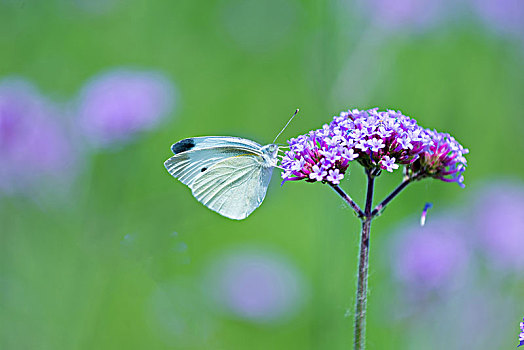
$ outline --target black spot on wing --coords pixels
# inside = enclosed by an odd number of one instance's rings
[[[201,170],[201,172],[203,172],[207,170],[207,167],[203,167]]]
[[[195,147],[195,143],[193,139],[191,138],[186,138],[172,145],[171,149],[174,154],[175,154],[181,153],[187,151]]]

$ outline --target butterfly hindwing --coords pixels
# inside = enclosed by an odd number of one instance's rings
[[[192,184],[193,195],[203,204],[222,215],[232,219],[240,220],[245,218],[255,210],[263,202],[272,174],[272,167],[267,167],[263,165],[263,160],[260,156],[247,154],[225,159],[215,164],[196,178]]]
[[[276,164],[277,145],[271,144],[263,147],[254,141],[237,137],[223,136],[209,136],[205,137],[186,138],[172,145],[173,156],[167,160],[164,164],[169,173],[183,183],[190,187],[195,198],[211,209],[226,217],[239,220],[245,218],[255,210],[263,201],[270,181],[273,168]]]

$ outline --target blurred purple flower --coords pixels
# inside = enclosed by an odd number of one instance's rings
[[[210,278],[206,287],[219,307],[239,317],[258,322],[269,322],[284,319],[291,316],[301,305],[305,295],[304,282],[300,272],[284,258],[272,253],[258,251],[244,250],[231,253],[215,263],[209,274]]]
[[[506,181],[490,184],[478,193],[474,201],[474,223],[479,234],[480,241],[482,250],[487,253],[494,263],[489,265],[505,269],[516,269],[521,272],[524,268],[524,252],[523,248],[524,236],[524,183],[515,181],[515,182]]]
[[[432,217],[424,227],[414,226],[402,229],[402,233],[395,238],[393,260],[394,275],[414,293],[441,290],[446,290],[465,269],[469,255],[465,242],[461,238],[463,231],[459,222],[453,219]]]
[[[409,27],[422,28],[429,27],[438,21],[442,16],[448,4],[446,1],[422,0],[359,0],[356,5],[365,13],[367,17],[371,16],[374,20],[374,24],[387,29],[400,29]]]
[[[0,167],[0,191],[7,193],[14,193],[21,189],[27,188],[30,183],[38,183],[45,178],[50,176],[63,178],[72,162],[72,154],[71,145],[57,119],[57,111],[38,91],[31,83],[21,79],[6,79],[0,82],[0,157],[2,165]]]
[[[403,324],[406,330],[404,349],[445,350],[457,350],[470,349],[481,350],[506,349],[508,343],[514,342],[515,316],[518,302],[513,298],[501,295],[500,288],[494,283],[492,289],[483,284],[476,283],[472,283],[455,290],[444,298],[429,300],[424,304],[414,308],[408,318],[403,319]],[[409,304],[404,305],[400,303],[395,305],[400,313],[414,305],[409,299]]]
[[[524,39],[524,1],[520,0],[471,0],[472,6],[487,26],[499,33],[505,34],[516,35]]]
[[[80,95],[78,110],[78,116],[81,129],[94,144],[100,146],[105,146],[126,141],[142,131],[152,129],[165,117],[173,111],[175,92],[174,87],[168,79],[159,72],[122,69],[117,69],[95,76],[84,88]]]

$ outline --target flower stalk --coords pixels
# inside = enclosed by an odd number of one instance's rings
[[[354,350],[362,350],[365,346],[366,318],[368,286],[369,254],[369,248],[370,233],[372,220],[378,216],[381,210],[383,210],[409,183],[413,182],[413,178],[407,178],[378,205],[372,210],[374,190],[375,175],[370,171],[366,170],[367,180],[367,187],[365,208],[363,213],[357,204],[337,185],[330,184],[339,195],[350,205],[361,220],[362,226],[361,234],[360,238],[357,288],[355,303],[354,328]]]
[[[372,207],[374,188],[374,177],[370,171],[366,171],[368,180],[365,209],[365,215],[361,219],[362,223],[362,227],[360,243],[357,290],[355,306],[354,337],[354,349],[364,349],[365,343],[366,318],[368,274],[369,262],[369,243],[371,223],[373,218],[371,209]]]
[[[355,201],[345,192],[340,188],[340,186],[330,183],[329,183],[331,187],[335,190],[350,207],[355,211],[356,215],[360,218],[364,217],[364,213]]]
[[[362,223],[360,245],[354,328],[354,350],[362,350],[365,346],[366,316],[369,259],[369,246],[371,222],[384,210],[386,206],[412,182],[425,178],[433,178],[448,182],[455,182],[463,188],[463,176],[467,163],[464,155],[470,152],[448,134],[420,127],[415,120],[397,111],[389,110],[381,112],[376,108],[365,111],[353,110],[345,111],[334,117],[330,123],[299,137],[288,140],[289,147],[281,161],[283,182],[301,180],[311,183],[317,182],[328,183],[335,191],[353,210]],[[338,186],[348,171],[351,162],[360,164],[364,168],[367,178],[366,200],[364,210],[346,193]],[[402,183],[373,209],[374,179],[384,172],[393,172],[403,165],[406,176]]]

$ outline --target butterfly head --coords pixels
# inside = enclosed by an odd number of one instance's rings
[[[269,144],[263,147],[262,146],[263,157],[270,166],[275,166],[277,162],[277,156],[279,147],[275,144]]]

